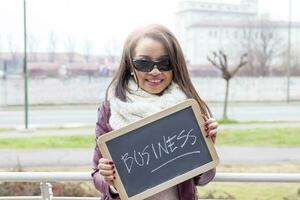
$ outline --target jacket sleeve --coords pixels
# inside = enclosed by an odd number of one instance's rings
[[[99,172],[98,165],[99,159],[101,159],[102,155],[98,147],[97,142],[98,139],[100,135],[104,134],[111,131],[112,130],[108,123],[107,124],[107,120],[110,116],[110,110],[102,104],[98,109],[98,119],[96,123],[95,134],[95,145],[93,154],[92,167],[93,170],[91,174],[95,188],[100,191],[103,195],[105,200],[108,199],[112,199],[112,198],[109,191],[109,184],[107,184],[104,180],[103,176],[101,176]]]
[[[203,186],[209,183],[215,176],[216,172],[216,168],[214,168],[210,170],[206,172],[205,172],[198,176],[194,178],[195,184],[198,185]]]
[[[213,180],[216,174],[216,168],[214,168],[210,170],[206,172],[205,172],[198,176],[194,178],[194,181],[196,185],[198,185],[203,186],[207,184],[212,180]],[[209,114],[209,117],[213,117],[213,115],[211,111],[207,105],[206,104],[206,108]]]

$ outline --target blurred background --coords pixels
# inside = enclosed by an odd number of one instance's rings
[[[226,56],[228,63],[228,70],[233,71],[240,63],[242,55],[246,54],[245,60],[246,64],[241,67],[232,81],[228,98],[228,102],[288,102],[300,100],[299,78],[300,70],[299,52],[300,34],[300,16],[296,9],[299,5],[299,1],[279,1],[271,4],[269,0],[253,1],[226,0],[206,1],[94,1],[42,1],[28,0],[25,15],[23,2],[19,0],[5,1],[1,0],[0,63],[0,106],[4,107],[29,105],[33,106],[52,105],[84,105],[99,104],[103,98],[105,89],[118,67],[123,43],[129,32],[136,27],[151,23],[160,23],[170,28],[176,35],[182,46],[191,76],[199,93],[207,102],[223,103],[227,85],[223,83],[222,72],[207,59],[213,59],[215,53],[223,52]],[[17,118],[12,121],[2,121],[1,126],[9,125],[16,125],[23,126],[24,118]],[[88,118],[75,121],[64,117],[63,123],[91,123],[96,120]],[[237,116],[232,112],[231,117],[243,120],[255,120],[257,116]],[[26,71],[24,64],[24,54],[25,44],[24,27],[26,27]],[[30,122],[31,126],[43,124],[32,118]],[[222,117],[221,113],[215,108],[216,117]],[[29,79],[28,84],[23,79],[25,72]],[[278,116],[273,116],[275,120],[285,120]],[[265,115],[261,115],[267,120],[273,120]],[[290,119],[296,119],[290,116],[284,116]],[[26,94],[27,101],[23,100]]]
[[[228,172],[300,172],[300,104],[300,1],[296,0],[151,0],[130,0],[126,1],[114,0],[107,1],[103,0],[0,0],[0,167],[2,171],[19,170],[39,171],[71,170],[88,171],[93,145],[93,131],[97,118],[97,109],[104,97],[106,88],[117,70],[125,37],[136,27],[151,23],[158,23],[167,26],[177,37],[182,47],[192,80],[198,92],[211,108],[215,118],[219,120],[220,128],[217,148],[221,158],[220,172]],[[300,199],[300,185],[290,184],[281,186],[244,183],[230,184],[213,183],[198,192],[202,198],[229,199]],[[14,195],[14,189],[0,190],[0,195]],[[249,190],[240,190],[246,186]],[[93,192],[88,195],[99,195]]]

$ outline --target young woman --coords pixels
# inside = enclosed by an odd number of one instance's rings
[[[98,109],[98,121],[96,124],[96,141],[99,136],[106,133],[148,116],[188,98],[193,98],[198,102],[205,122],[206,130],[206,136],[211,138],[214,143],[217,133],[218,123],[211,116],[209,109],[205,103],[198,95],[190,79],[187,68],[181,48],[175,36],[166,28],[160,25],[150,25],[138,29],[131,33],[125,42],[118,72],[107,89],[105,101]],[[118,198],[118,193],[111,183],[115,179],[114,162],[103,157],[96,144],[95,148],[93,160],[93,171],[92,175],[95,186],[103,195],[102,199],[107,200]],[[196,185],[204,185],[211,181],[215,175],[215,168],[200,175],[161,192],[146,199],[149,200],[193,200],[197,199]]]

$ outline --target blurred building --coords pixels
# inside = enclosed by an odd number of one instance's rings
[[[267,15],[263,16],[258,16],[258,9],[257,0],[185,0],[179,2],[178,8],[176,14],[176,33],[184,51],[186,59],[190,66],[196,65],[205,67],[210,64],[207,60],[207,55],[211,55],[212,51],[217,51],[222,50],[233,60],[238,61],[241,54],[257,49],[257,51],[265,46],[265,57],[270,52],[274,58],[271,64],[286,63],[286,56],[288,36],[288,22],[278,21],[270,21]],[[300,23],[292,22],[292,51],[295,57],[300,51]]]
[[[47,77],[66,77],[82,75],[85,76],[107,76],[113,74],[117,68],[118,64],[114,61],[118,59],[111,56],[101,56],[89,55],[88,57],[85,55],[77,53],[57,53],[31,52],[27,54],[27,62],[28,73],[30,77],[38,77],[42,78]],[[23,71],[23,62],[24,54],[20,52],[0,52],[0,78],[5,77],[11,75],[22,75]]]

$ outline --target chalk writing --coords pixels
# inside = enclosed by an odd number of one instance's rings
[[[154,144],[148,144],[140,151],[134,150],[131,154],[127,152],[122,155],[121,158],[126,168],[128,173],[130,173],[134,165],[142,167],[150,164],[151,160],[155,159],[159,159],[167,155],[171,156],[174,151],[181,149],[188,145],[193,145],[197,142],[197,137],[193,133],[193,129],[188,130],[190,131],[182,130],[179,134],[175,134],[167,137],[165,136],[162,137],[162,141]],[[186,152],[181,155],[177,155],[177,156],[166,161],[151,171],[151,173],[156,171],[162,167],[182,157],[197,153],[200,153],[200,151],[193,151],[189,152]]]

